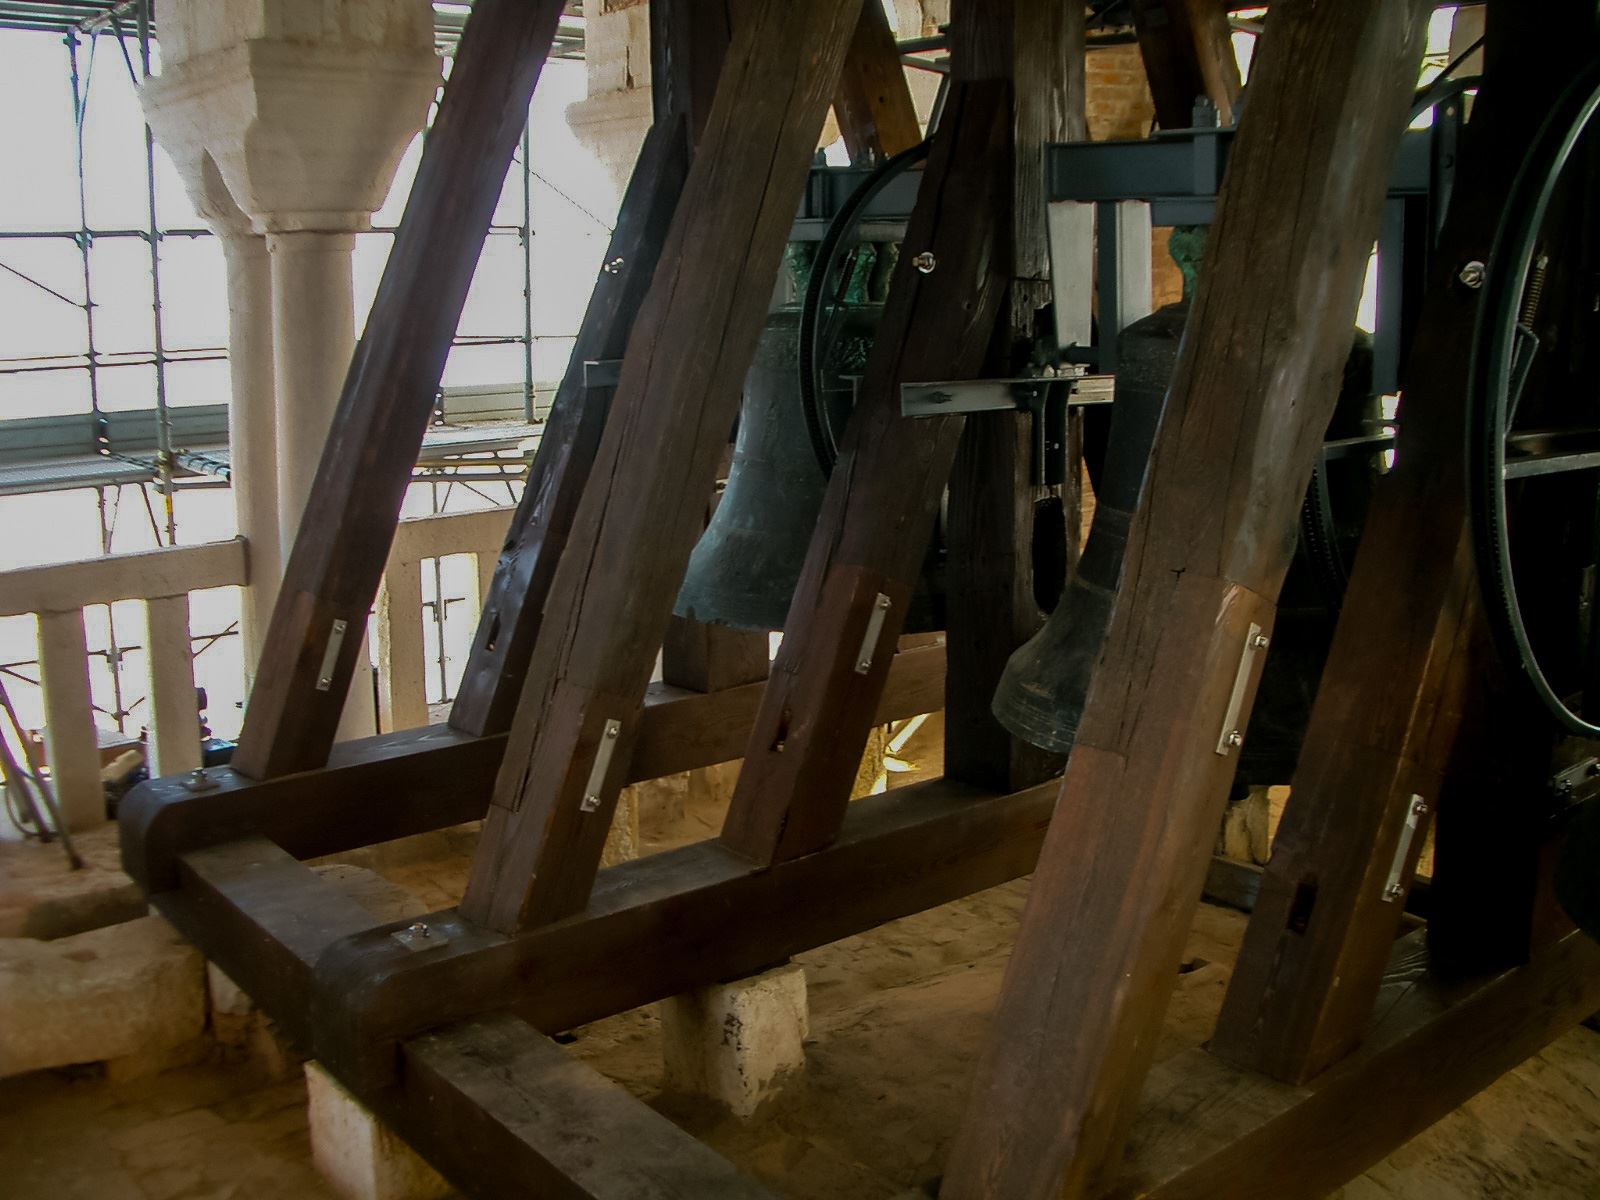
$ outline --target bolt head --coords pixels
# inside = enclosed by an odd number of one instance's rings
[[[1244,739],[1240,730],[1233,730],[1228,733],[1226,740],[1226,744],[1231,747],[1236,748],[1241,746]]]
[[[1252,644],[1255,649],[1264,649],[1269,646],[1270,640],[1268,636],[1264,634],[1257,634],[1253,639]]]
[[[603,269],[606,273],[614,275],[619,274],[625,264],[625,260],[621,256],[617,256],[603,264]]]
[[[1458,275],[1459,280],[1464,286],[1475,290],[1482,287],[1486,279],[1486,266],[1481,260],[1471,260],[1462,266]]]
[[[422,922],[415,922],[409,926],[408,932],[416,937],[422,938],[430,936],[431,932],[427,924]]]
[[[929,251],[923,251],[916,255],[911,262],[920,273],[927,275],[933,273],[937,265],[936,255]]]

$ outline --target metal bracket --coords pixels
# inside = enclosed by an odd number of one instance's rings
[[[1079,373],[1053,376],[980,380],[907,383],[901,385],[901,416],[920,417],[988,411],[1033,411],[1042,403],[1048,388],[1064,383],[1069,389],[1069,407],[1109,403],[1113,400],[1114,378],[1109,375],[1091,375]]]
[[[588,389],[617,387],[620,381],[621,359],[587,360],[583,363],[584,372],[584,387]]]
[[[621,724],[619,720],[609,718],[605,724],[601,739],[580,806],[580,812],[589,813],[597,811],[601,803],[601,795],[620,734]]]
[[[886,619],[892,603],[886,594],[878,593],[863,636],[855,666],[856,673],[864,675],[870,671]]]
[[[320,666],[315,689],[320,692],[328,692],[331,687],[338,657],[341,651],[348,625],[345,619],[335,619],[332,623],[329,637]]]
[[[448,945],[452,939],[447,934],[433,929],[427,924],[419,921],[412,924],[406,929],[391,934],[392,939],[407,949],[415,953]]]
[[[1243,745],[1243,732],[1240,727],[1240,716],[1257,655],[1269,645],[1269,640],[1257,623],[1251,623],[1241,653],[1228,705],[1215,751],[1218,756],[1224,756]]]
[[[1404,867],[1422,817],[1428,812],[1428,805],[1420,796],[1413,793],[1382,896],[1384,903],[1391,903],[1399,899],[1405,890],[1403,882]]]

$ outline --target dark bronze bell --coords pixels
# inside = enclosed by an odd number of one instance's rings
[[[1001,724],[1023,740],[1055,753],[1068,753],[1075,739],[1093,668],[1109,625],[1129,534],[1188,312],[1187,302],[1164,307],[1124,329],[1119,339],[1119,370],[1107,428],[1103,410],[1089,409],[1085,416],[1085,445],[1096,502],[1091,528],[1075,572],[1042,630],[1012,654],[992,701],[992,711]]]
[[[750,371],[726,489],[707,528],[694,549],[674,610],[681,617],[748,630],[782,630],[828,484],[808,435],[799,386],[798,308],[786,307],[774,312],[764,327]],[[834,355],[864,358],[882,307],[862,304],[845,311],[843,328],[834,343]],[[842,427],[848,396],[836,424]]]

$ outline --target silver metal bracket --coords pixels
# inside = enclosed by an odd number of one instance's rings
[[[1053,385],[1066,384],[1070,388],[1067,404],[1074,407],[1113,402],[1114,376],[1067,373],[1053,376],[901,384],[901,415],[909,418],[989,411],[1032,411],[1044,401],[1047,390]],[[1070,372],[1072,367],[1061,369]]]
[[[331,687],[338,657],[342,648],[348,625],[344,619],[335,619],[332,623],[329,639],[323,655],[315,688],[320,692],[328,692]]]
[[[604,726],[601,739],[580,806],[580,812],[591,813],[599,809],[604,785],[621,731],[621,722],[615,719],[608,719]]]
[[[408,950],[416,953],[448,945],[452,939],[442,931],[434,930],[424,922],[415,922],[406,929],[391,934],[391,938]]]
[[[856,673],[864,675],[869,673],[892,601],[886,594],[880,593],[876,597],[874,603],[857,657],[855,668]]]
[[[1404,891],[1403,877],[1405,864],[1422,817],[1428,812],[1428,805],[1420,795],[1412,794],[1406,817],[1395,851],[1382,896],[1384,903],[1391,903],[1399,899]]]
[[[610,359],[608,360],[586,360],[583,365],[584,371],[584,387],[588,389],[619,386],[622,359]]]
[[[1244,736],[1240,724],[1242,708],[1257,655],[1269,645],[1269,640],[1257,623],[1251,623],[1241,653],[1226,712],[1215,750],[1217,755],[1224,756],[1243,745]]]

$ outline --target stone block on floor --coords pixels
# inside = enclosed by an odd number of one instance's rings
[[[735,981],[712,985],[663,1001],[660,1006],[666,1087],[669,1092],[706,1098],[728,1109],[733,1115],[746,1118],[779,1092],[785,1082],[804,1070],[804,1043],[809,1027],[804,969],[791,963]]]
[[[315,1166],[329,1184],[345,1200],[443,1200],[455,1194],[448,1183],[414,1151],[315,1061],[305,1064],[311,1145]]]
[[[200,954],[161,918],[152,916],[49,941],[20,938],[0,939],[0,1077],[71,1064],[127,1059],[143,1064],[142,1074],[168,1050],[190,1060],[192,1047],[206,1029],[205,969]]]

